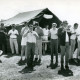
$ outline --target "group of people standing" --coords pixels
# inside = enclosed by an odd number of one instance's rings
[[[49,65],[52,69],[56,69],[54,68],[58,67],[59,60],[58,59],[58,47],[60,44],[61,56],[61,68],[58,73],[61,74],[65,74],[63,73],[65,70],[69,70],[69,64],[74,65],[78,65],[80,62],[79,58],[80,48],[80,33],[78,29],[76,28],[78,28],[78,24],[76,22],[73,27],[69,26],[67,21],[63,21],[60,26],[61,27],[57,28],[57,23],[52,23],[52,26],[50,30],[48,29],[49,27],[48,25],[43,29],[40,27],[38,22],[34,25],[32,24],[28,24],[26,21],[24,25],[25,25],[21,30],[20,36],[21,35],[22,36],[21,45],[21,58],[19,62],[22,63],[23,63],[23,55],[25,52],[25,62],[27,62],[28,69],[29,68],[33,69],[34,66],[38,64],[41,64],[42,52],[42,39],[48,40],[48,37],[50,37],[50,42],[51,54],[51,58],[50,65]],[[18,53],[19,55],[18,48],[17,37],[19,34],[17,29],[16,31],[15,24],[14,25],[13,23],[11,31],[10,29],[8,33],[8,34],[10,37],[10,45],[12,54],[16,53],[14,51],[14,47],[17,55]],[[75,48],[76,40],[76,38],[78,43],[77,56],[77,62],[75,62],[73,55]],[[46,50],[47,45],[47,43],[45,46]],[[55,55],[56,56],[55,58],[57,59],[54,59],[54,57]],[[64,61],[64,57],[65,55],[65,59]],[[70,74],[70,70],[69,73],[66,74]],[[0,31],[1,33],[1,29]],[[71,73],[72,75],[72,72]]]
[[[80,43],[79,37],[80,39],[80,34],[78,26],[78,23],[75,23],[73,27],[70,28],[70,24],[69,26],[67,21],[63,21],[61,25],[61,28],[58,29],[58,38],[60,42],[61,56],[61,71],[60,69],[58,73],[64,75],[66,69],[67,73],[65,74],[69,75],[73,75],[73,73],[69,68],[69,63],[71,65],[75,65],[80,66],[80,61],[79,56],[80,52],[79,48],[80,50],[79,41]],[[78,43],[78,48],[77,46],[78,49],[76,55],[77,55],[75,60],[73,55],[75,50],[75,45],[77,41]],[[65,55],[65,59],[64,61],[64,57]]]
[[[42,51],[42,40],[41,36],[43,36],[43,31],[41,27],[40,27],[38,22],[35,26],[36,27],[34,31],[34,29],[33,24],[29,24],[28,26],[28,23],[25,23],[25,27],[22,28],[21,33],[22,37],[21,44],[22,47],[21,52],[21,57],[20,62],[23,63],[23,59],[22,59],[24,51],[25,51],[25,63],[27,60],[27,65],[30,67],[28,68],[32,67],[33,69],[34,64],[33,66],[34,54],[36,54],[35,59],[35,63],[36,61],[39,65],[41,63]]]

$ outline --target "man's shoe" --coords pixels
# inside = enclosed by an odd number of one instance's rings
[[[25,63],[23,64],[27,63],[27,59],[24,59],[23,63]]]
[[[55,67],[58,67],[58,63],[55,63]]]
[[[69,69],[66,69],[63,75],[63,76],[68,77],[69,76],[73,76],[73,72]]]
[[[23,65],[24,65],[24,63],[22,59],[20,59],[20,61],[16,64]]]
[[[38,60],[38,58],[35,58],[34,62],[37,62]]]
[[[0,55],[2,55],[3,51],[1,49],[0,51]]]
[[[38,63],[41,63],[41,59],[40,60],[39,58]]]
[[[57,64],[55,64],[51,63],[51,69],[55,69],[57,66]]]
[[[78,59],[76,59],[78,63],[80,63],[80,59],[76,58]]]
[[[19,56],[18,52],[16,55],[17,56]]]
[[[64,71],[65,70],[63,65],[61,65],[61,70]]]
[[[37,63],[37,65],[40,65],[41,63],[41,59],[39,59]]]
[[[68,70],[69,70],[69,66],[65,65],[65,69]]]
[[[77,58],[76,61],[76,66],[80,66],[80,59]]]
[[[35,58],[34,63],[34,65],[37,65],[38,61],[38,58]]]
[[[1,59],[0,62],[1,63],[2,63]]]
[[[76,65],[76,63],[74,59],[70,59],[69,62],[70,65]]]
[[[59,76],[60,75],[63,75],[65,72],[64,66],[63,68],[60,68],[62,69],[58,71]]]
[[[51,69],[54,69],[58,67],[58,64],[56,63],[51,65]]]

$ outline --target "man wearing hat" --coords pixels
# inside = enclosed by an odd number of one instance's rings
[[[61,52],[61,70],[59,70],[58,74],[64,74],[62,75],[66,74],[62,72],[65,71],[69,70],[68,61],[69,63],[69,53],[70,49],[69,51],[70,47],[70,39],[71,33],[69,29],[68,30],[68,25],[67,21],[63,21],[62,26],[63,27],[58,30],[58,36],[60,40],[60,44]],[[65,57],[65,68],[64,65],[64,55]],[[68,73],[67,71],[66,73],[68,76],[70,72]],[[70,73],[70,75],[71,75],[71,74]]]
[[[18,45],[17,40],[18,32],[15,28],[15,24],[12,24],[12,28],[8,33],[8,34],[10,37],[10,45],[12,54],[14,54],[15,52],[14,53],[14,48],[15,46],[16,53],[17,55],[18,53]]]

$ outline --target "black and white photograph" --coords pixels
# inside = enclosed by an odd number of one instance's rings
[[[80,0],[0,0],[0,80],[80,80]]]

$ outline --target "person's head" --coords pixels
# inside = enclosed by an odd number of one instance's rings
[[[65,30],[68,26],[68,22],[67,21],[63,21],[62,25],[63,23],[63,28],[65,28]]]
[[[24,26],[27,27],[28,27],[28,23],[26,22],[24,22]]]
[[[74,29],[77,29],[78,27],[78,23],[75,23],[74,25]]]
[[[33,25],[31,24],[29,24],[29,30],[32,31],[33,31]]]
[[[72,28],[71,27],[71,25],[68,25],[68,29]]]
[[[4,23],[1,23],[1,28],[4,28]]]
[[[35,24],[36,28],[39,28],[39,23],[37,21]]]
[[[49,29],[49,25],[45,25],[47,26],[44,28]]]
[[[62,28],[63,27],[63,23],[61,23],[59,28]]]
[[[14,31],[15,27],[15,24],[12,24],[12,28]]]
[[[56,23],[52,23],[52,27],[54,30],[57,26],[57,24]]]

